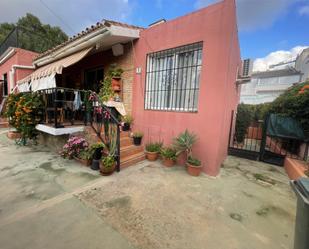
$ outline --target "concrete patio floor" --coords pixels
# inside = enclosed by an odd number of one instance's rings
[[[97,173],[72,161],[65,160],[41,146],[19,147],[5,137],[5,131],[0,129],[0,241],[1,249],[72,248],[109,248],[130,248],[153,249],[162,248],[193,249],[206,248],[253,249],[292,248],[296,199],[289,186],[287,177],[282,169],[268,164],[230,157],[224,162],[220,176],[213,178],[203,175],[197,178],[190,177],[181,166],[166,169],[158,162],[153,163],[146,161],[114,174],[109,177],[102,177]]]

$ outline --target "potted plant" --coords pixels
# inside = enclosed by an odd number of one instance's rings
[[[117,144],[117,139],[111,139],[109,144],[108,147],[108,154],[102,158],[102,159],[100,162],[100,171],[102,175],[110,175],[114,172],[116,164],[115,156],[116,152]]]
[[[134,132],[132,136],[133,138],[134,145],[138,146],[141,145],[142,137],[143,137],[143,133],[139,131],[135,131],[137,132]]]
[[[150,161],[156,161],[159,155],[160,151],[162,147],[162,142],[157,142],[153,143],[151,142],[147,144],[146,144],[145,148],[146,158]]]
[[[73,136],[69,138],[67,142],[63,147],[61,154],[64,158],[72,159],[75,157],[79,157],[77,156],[81,153],[80,152],[88,148],[88,144],[85,139],[80,137],[74,136]]]
[[[177,158],[177,152],[174,148],[170,147],[165,147],[163,148],[162,148],[160,153],[162,157],[163,163],[164,165],[168,167],[172,167],[175,163]]]
[[[102,151],[104,148],[105,147],[103,143],[102,142],[98,142],[93,144],[90,146],[90,152],[92,155],[93,159],[98,160],[100,160],[102,156]]]
[[[90,150],[92,155],[93,161],[92,159],[91,169],[95,170],[99,170],[100,166],[100,160],[102,157],[102,152],[105,146],[104,145],[102,142],[98,142],[98,143],[93,144],[90,146]]]
[[[199,176],[201,172],[202,168],[201,163],[201,161],[196,158],[195,158],[191,156],[188,158],[187,165],[187,172],[192,176]]]
[[[92,162],[92,154],[90,150],[90,149],[87,148],[87,149],[81,151],[78,155],[74,157],[75,159],[76,160],[82,164],[86,166],[90,166]]]
[[[133,117],[130,115],[125,115],[122,119],[123,123],[122,128],[123,131],[129,131],[132,123],[133,123]]]
[[[197,137],[194,133],[190,132],[186,129],[184,132],[179,134],[174,140],[174,145],[177,151],[177,155],[184,152],[186,153],[186,161],[187,169],[188,173],[192,172],[192,168],[192,167],[196,167],[193,169],[195,172],[194,176],[195,175],[199,175],[202,169],[201,162],[198,160],[192,157],[192,148],[196,141],[197,141]]]
[[[116,161],[114,157],[115,156],[109,155],[107,156],[102,158],[100,165],[100,170],[101,174],[107,176],[107,175],[111,175],[114,171],[115,169]]]
[[[121,83],[120,85],[121,78],[121,74],[122,76],[123,70],[121,68],[117,68],[115,64],[113,65],[112,65],[108,73],[111,77],[112,81],[112,87],[114,91],[120,91],[121,89]]]

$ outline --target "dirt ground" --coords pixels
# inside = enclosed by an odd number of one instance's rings
[[[6,138],[3,132],[0,139],[0,248],[54,248],[96,248],[185,249],[213,248],[218,249],[265,249],[292,248],[296,200],[283,169],[275,166],[229,156],[224,163],[220,175],[215,178],[202,175],[196,178],[188,175],[182,166],[164,168],[159,161],[154,163],[145,161],[108,177],[102,177],[97,173],[72,161],[62,159],[57,155],[39,146],[27,148],[17,146]]]

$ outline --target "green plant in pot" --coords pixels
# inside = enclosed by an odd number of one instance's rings
[[[122,123],[123,121],[122,130],[125,131],[129,131],[131,127],[131,125],[133,122],[133,117],[130,115],[126,115],[122,117]]]
[[[134,145],[138,146],[141,145],[142,140],[143,136],[143,132],[137,131],[135,132],[134,132],[132,136],[133,138]]]
[[[145,149],[146,158],[150,161],[156,161],[158,157],[162,147],[163,143],[161,142],[151,142],[146,144]]]
[[[102,142],[97,142],[99,143],[92,144],[90,147],[90,152],[92,155],[93,161],[92,159],[91,169],[95,170],[99,170],[100,166],[99,161],[102,157],[102,152],[105,146]]]
[[[192,132],[191,132],[186,129],[185,131],[181,133],[175,138],[174,139],[174,143],[173,143],[177,151],[177,155],[184,153],[186,154],[186,159],[187,171],[190,175],[197,176],[199,175],[202,169],[202,166],[200,161],[192,156],[192,149],[197,140],[197,135]]]
[[[100,163],[100,171],[102,175],[110,175],[114,172],[116,164],[116,159],[115,161],[117,146],[117,138],[114,133],[113,130],[111,136],[113,139],[110,140],[110,141],[108,149],[108,155],[104,156],[103,157]]]
[[[160,153],[162,157],[162,161],[163,163],[166,167],[171,167],[176,164],[175,163],[177,158],[177,151],[172,147],[162,147]]]
[[[86,166],[90,166],[92,162],[93,153],[92,152],[89,148],[87,148],[81,151],[80,152],[77,156],[76,159],[78,161],[82,164]]]
[[[111,78],[112,79],[111,84],[112,82],[112,89],[115,91],[120,91],[121,89],[121,85],[120,80],[121,82],[121,77],[124,71],[120,68],[115,65],[117,64],[112,64],[109,69],[108,74]]]

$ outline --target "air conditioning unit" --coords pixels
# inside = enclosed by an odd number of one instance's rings
[[[241,76],[244,77],[250,77],[252,73],[253,67],[253,61],[250,59],[246,59],[242,61],[242,72]]]
[[[112,46],[112,51],[114,56],[118,56],[123,55],[124,51],[124,48],[122,44],[116,44]]]
[[[251,78],[253,67],[253,61],[250,59],[246,59],[242,61],[242,64],[240,70],[238,72],[237,79],[236,83],[239,84],[243,84],[248,82],[252,79]]]

